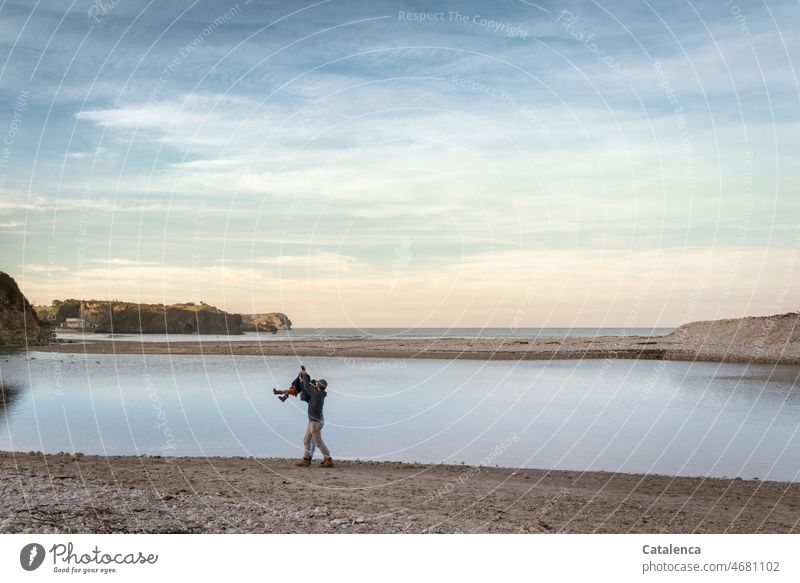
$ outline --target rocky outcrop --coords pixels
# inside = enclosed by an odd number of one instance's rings
[[[108,302],[91,300],[82,302],[80,308],[80,317],[85,321],[85,329],[97,332],[163,334],[203,334],[236,335],[242,333],[241,324],[243,319],[237,314],[230,314],[216,307],[203,303],[196,305],[194,303],[167,305],[159,304],[140,304],[125,302]]]
[[[242,314],[242,331],[249,331],[268,332],[275,333],[279,330],[290,330],[292,325],[291,320],[283,313],[273,313],[251,314]]]
[[[33,308],[20,290],[15,280],[6,273],[0,271],[0,345],[9,346],[35,346],[47,344],[50,336],[50,327],[39,319]]]

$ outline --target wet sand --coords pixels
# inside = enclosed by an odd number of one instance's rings
[[[457,466],[338,461],[333,469],[294,467],[294,460],[239,458],[188,458],[71,456],[0,452],[1,532],[300,533],[485,533],[800,533],[800,483],[761,482],[757,480],[686,478],[594,472],[522,470]]]

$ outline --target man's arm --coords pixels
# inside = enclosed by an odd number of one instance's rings
[[[306,374],[301,377],[302,386],[301,387],[301,391],[305,396],[307,400],[311,398],[311,390],[312,388],[310,382],[310,378],[308,374]]]
[[[308,402],[309,401],[309,397],[307,393],[302,390],[303,388],[302,377],[298,377],[297,390],[299,398],[304,402]]]

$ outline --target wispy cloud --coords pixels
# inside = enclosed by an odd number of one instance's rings
[[[122,258],[109,258],[107,259],[91,259],[90,263],[101,264],[111,266],[138,266],[142,267],[147,266],[155,266],[159,263],[150,261],[144,261]]]
[[[69,159],[80,160],[84,160],[95,159],[102,156],[108,155],[111,151],[107,148],[103,147],[98,147],[92,150],[72,152],[67,153],[66,157]]]
[[[302,255],[283,254],[273,257],[255,257],[251,259],[240,259],[218,260],[226,265],[237,264],[245,264],[255,266],[272,266],[280,268],[283,273],[288,269],[295,270],[307,270],[313,273],[323,272],[327,273],[332,272],[338,273],[359,270],[365,273],[369,268],[369,263],[358,258],[338,253],[326,252],[317,252],[312,254]]]

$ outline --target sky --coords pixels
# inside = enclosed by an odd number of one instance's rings
[[[645,2],[414,2],[106,1],[6,2],[0,8],[0,269],[14,275],[28,299],[38,304],[69,297],[169,303],[200,300],[234,312],[285,311],[298,327],[671,326],[696,320],[780,313],[800,308],[800,174],[799,4],[789,1]]]

